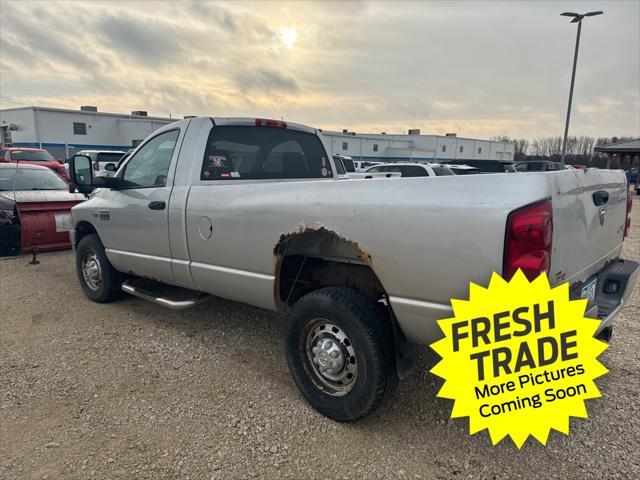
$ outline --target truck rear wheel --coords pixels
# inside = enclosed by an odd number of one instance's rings
[[[295,303],[290,313],[286,347],[288,364],[295,383],[307,401],[318,411],[328,417],[341,422],[354,421],[370,415],[383,404],[397,386],[398,379],[394,363],[393,334],[389,320],[382,306],[354,289],[339,287],[328,287],[306,294]]]
[[[107,303],[115,300],[122,295],[121,287],[122,281],[122,274],[113,268],[106,256],[103,244],[97,234],[91,234],[83,237],[78,244],[76,251],[76,270],[81,287],[86,296],[91,300],[98,303]]]

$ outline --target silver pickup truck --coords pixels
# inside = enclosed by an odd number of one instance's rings
[[[186,308],[212,295],[289,313],[285,350],[291,373],[303,396],[320,412],[338,421],[356,420],[374,412],[415,364],[417,345],[430,343],[440,335],[436,320],[450,315],[450,298],[465,298],[471,281],[486,285],[493,271],[509,277],[520,268],[530,279],[546,271],[554,285],[569,281],[574,298],[588,297],[588,314],[602,320],[598,335],[606,340],[611,333],[611,322],[638,280],[638,263],[618,258],[628,229],[631,204],[624,172],[598,169],[536,173],[377,179],[339,179],[323,136],[314,128],[273,120],[238,118],[192,118],[167,125],[153,133],[121,164],[113,177],[94,177],[89,158],[75,155],[70,170],[73,185],[90,199],[72,209],[72,242],[75,248],[78,278],[86,297],[96,302],[111,302],[125,292],[171,308]]]

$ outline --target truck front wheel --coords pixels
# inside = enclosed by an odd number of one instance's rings
[[[358,420],[372,414],[390,395],[397,385],[398,379],[394,363],[393,334],[387,314],[382,306],[354,289],[339,287],[328,287],[308,293],[296,302],[290,313],[286,347],[288,364],[295,383],[307,401],[318,411],[328,417],[341,422]]]
[[[81,287],[86,296],[91,300],[98,303],[105,303],[113,301],[121,296],[122,292],[121,290],[122,278],[121,274],[113,268],[106,256],[103,244],[97,234],[91,234],[83,237],[78,244],[76,251],[76,270]]]

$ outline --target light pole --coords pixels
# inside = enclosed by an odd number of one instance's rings
[[[581,14],[570,12],[565,12],[560,15],[564,16],[573,17],[571,23],[578,23],[577,33],[571,80],[568,104],[563,141],[561,160],[562,165],[565,165],[565,160],[567,144],[569,123],[571,110],[574,85],[577,60],[581,32],[582,20],[586,17],[599,15],[605,13],[602,11],[594,11],[583,14]]]

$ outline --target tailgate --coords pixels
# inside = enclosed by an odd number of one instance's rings
[[[552,193],[553,217],[553,249],[551,257],[550,279],[553,283],[568,282],[572,284],[585,281],[600,270],[611,260],[618,257],[621,249],[626,218],[627,185],[624,172],[620,170],[610,170],[590,169],[586,170],[551,172],[547,173]]]

